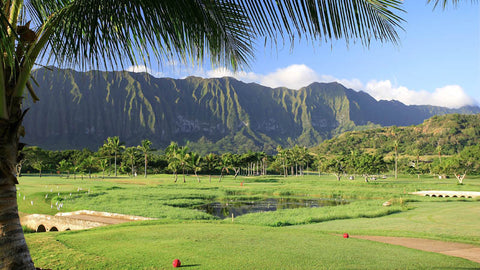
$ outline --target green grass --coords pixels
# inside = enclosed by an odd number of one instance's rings
[[[19,210],[23,213],[56,214],[55,201],[61,201],[64,205],[62,212],[84,209],[130,214],[158,218],[154,221],[130,223],[82,231],[33,234],[27,234],[26,238],[37,267],[60,269],[163,269],[171,267],[171,261],[178,257],[182,263],[195,269],[399,269],[478,268],[480,265],[463,259],[358,239],[344,239],[335,235],[345,232],[356,234],[419,237],[469,243],[480,246],[480,201],[476,199],[423,197],[409,194],[414,191],[431,189],[480,191],[480,178],[465,179],[465,185],[457,185],[455,179],[439,180],[432,177],[387,179],[366,183],[359,179],[337,181],[331,176],[277,177],[224,178],[220,184],[215,177],[210,183],[205,176],[199,184],[194,177],[187,177],[187,183],[174,183],[171,175],[160,175],[155,177],[131,179],[124,177],[101,180],[77,180],[54,177],[24,177],[19,180]],[[217,200],[247,198],[251,200],[284,196],[299,198],[338,198],[348,200],[350,204],[317,208],[290,209],[240,216],[233,219],[219,220],[193,208],[199,205]],[[390,207],[383,207],[382,203],[388,200],[394,204]]]
[[[158,224],[151,222],[136,226],[116,226],[79,232],[75,232],[29,235],[29,242],[37,265],[51,267],[57,269],[169,269],[173,259],[179,258],[185,266],[190,266],[194,269],[387,269],[415,269],[468,268],[478,267],[478,264],[462,259],[395,246],[356,239],[344,239],[340,236],[319,233],[310,229],[290,227],[276,228],[230,224],[190,223]]]

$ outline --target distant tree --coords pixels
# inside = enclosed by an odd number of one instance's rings
[[[436,152],[438,153],[439,161],[441,164],[442,158],[441,160],[442,148],[443,150],[442,145],[438,144],[436,148]]]
[[[201,171],[201,158],[199,154],[197,153],[192,152],[189,157],[188,166],[193,169],[194,173],[195,177],[196,176],[198,183],[200,183],[200,179],[197,173],[199,171]]]
[[[345,156],[336,156],[334,157],[330,157],[323,161],[320,166],[321,166],[322,171],[329,173],[331,173],[335,175],[337,180],[339,181],[341,180],[341,176],[346,172],[346,168],[348,161]]]
[[[61,160],[57,166],[57,170],[59,170],[61,172],[67,172],[67,178],[69,178],[70,171],[72,168],[72,163],[64,159],[62,160]]]
[[[120,141],[118,136],[113,136],[115,137],[108,137],[103,146],[109,153],[114,155],[114,172],[115,178],[117,175],[117,155],[122,152],[121,151],[125,149],[125,147],[124,143]]]
[[[102,171],[102,179],[104,179],[105,171],[108,165],[108,160],[104,158],[100,158],[99,160],[98,158],[98,165],[99,167]]]
[[[174,181],[176,184],[177,180],[177,173],[180,166],[180,161],[179,161],[177,153],[179,148],[178,144],[175,142],[171,142],[169,146],[166,147],[165,152],[168,162],[168,169],[172,171],[174,175]]]
[[[218,157],[216,154],[210,153],[203,158],[203,162],[204,162],[209,174],[209,182],[211,182],[212,171],[214,170],[218,163]]]
[[[182,146],[184,147],[179,147],[176,153],[175,153],[177,161],[179,164],[181,171],[182,169],[183,182],[185,183],[186,181],[185,172],[188,168],[189,161],[190,157],[189,148],[186,146]]]
[[[373,155],[366,153],[364,153],[357,158],[356,165],[356,171],[364,176],[365,182],[368,182],[368,177],[371,175],[377,175],[386,171],[387,170],[387,166],[382,156],[378,155]]]
[[[281,165],[283,169],[282,173],[284,177],[287,177],[288,172],[287,171],[287,154],[283,147],[279,146],[277,148],[277,152],[276,159]]]
[[[480,145],[466,146],[459,154],[453,157],[449,158],[444,161],[443,169],[445,173],[454,174],[459,184],[463,184],[464,179],[468,173],[480,173]]]
[[[42,175],[42,169],[44,165],[44,164],[43,160],[42,160],[38,158],[35,159],[31,161],[31,166],[35,169],[39,171],[39,176],[41,179]]]
[[[95,168],[96,162],[95,157],[93,156],[89,156],[83,160],[80,165],[83,170],[88,172],[89,178],[91,178],[91,173],[94,168]]]
[[[148,160],[147,158],[150,151],[152,151],[151,147],[152,143],[152,142],[146,139],[141,141],[141,145],[138,146],[138,149],[143,152],[145,164],[144,171],[144,176],[146,179],[147,175],[147,168]]]
[[[126,160],[125,164],[130,165],[131,178],[132,177],[134,177],[135,170],[134,169],[135,165],[135,161],[137,152],[137,148],[135,147],[129,147],[125,149],[124,154],[125,154]]]
[[[397,139],[393,141],[395,154],[395,166],[394,170],[395,174],[395,179],[397,179],[398,175],[398,150],[399,142]]]
[[[222,154],[220,162],[221,162],[221,172],[219,180],[219,182],[221,182],[223,175],[224,171],[229,172],[229,167],[230,169],[233,162],[233,157],[232,153],[225,153],[223,154]]]

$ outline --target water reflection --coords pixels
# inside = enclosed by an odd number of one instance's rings
[[[285,198],[268,198],[270,199],[252,201],[240,200],[233,200],[222,202],[215,202],[197,207],[200,210],[220,218],[224,219],[232,216],[232,213],[235,217],[250,213],[272,211],[283,209],[306,208],[329,206],[333,206],[347,204],[348,202],[344,200],[332,199],[307,199]]]

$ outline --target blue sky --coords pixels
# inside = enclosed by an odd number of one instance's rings
[[[404,4],[405,13],[401,16],[407,21],[402,24],[405,31],[399,30],[400,42],[398,46],[373,41],[369,49],[357,44],[351,44],[348,48],[342,40],[314,45],[304,42],[296,43],[291,51],[289,45],[275,50],[263,47],[263,42],[258,42],[255,57],[250,69],[235,74],[221,67],[214,68],[207,63],[201,68],[195,68],[175,65],[165,66],[161,69],[153,65],[147,70],[158,77],[182,78],[188,76],[214,77],[231,76],[246,82],[255,82],[272,87],[285,86],[294,89],[298,89],[315,81],[324,82],[337,81],[350,88],[367,92],[377,99],[395,99],[408,104],[429,104],[450,107],[478,104],[480,100],[480,6],[466,1],[455,7],[433,9],[433,5],[427,5],[425,0],[406,0]],[[145,71],[145,67],[130,67],[130,70]]]

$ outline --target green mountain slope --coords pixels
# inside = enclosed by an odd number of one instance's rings
[[[245,152],[249,150],[273,152],[277,145],[289,146],[295,144],[311,146],[346,131],[389,125],[409,125],[421,123],[425,119],[437,114],[453,113],[459,111],[439,107],[427,106],[407,106],[398,102],[382,101],[378,102],[365,93],[353,91],[337,83],[315,83],[299,90],[280,88],[273,89],[252,83],[247,84],[231,78],[207,79],[192,77],[184,79],[156,78],[144,73],[116,72],[83,72],[55,69],[51,70],[37,69],[34,75],[39,84],[37,91],[41,101],[33,106],[27,101],[24,107],[32,107],[24,121],[27,134],[25,140],[28,144],[50,149],[82,148],[87,147],[95,149],[109,136],[118,136],[129,145],[138,145],[142,139],[150,139],[156,148],[164,148],[171,140],[183,144],[189,142],[190,147],[202,153],[213,151]],[[479,107],[463,108],[464,113],[480,113]]]
[[[401,155],[411,156],[424,155],[437,155],[440,150],[440,155],[453,155],[458,153],[466,147],[480,144],[480,114],[473,115],[449,114],[450,115],[436,116],[426,120],[421,124],[415,126],[401,127],[393,126],[361,131],[347,132],[337,137],[325,141],[313,149],[313,151],[323,155],[327,155],[350,154],[351,151],[362,151],[393,155],[394,147],[394,141],[398,140],[398,153]]]

